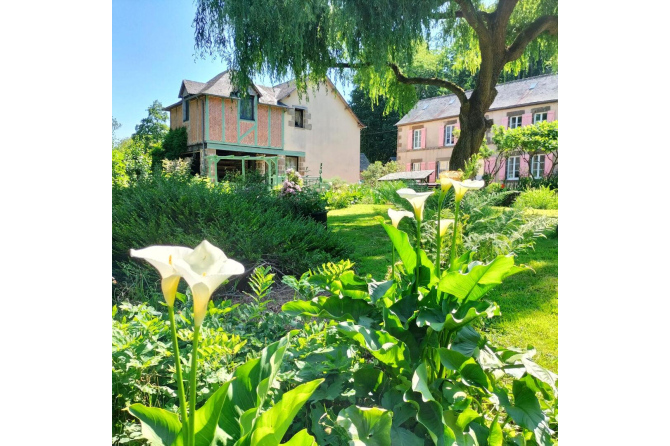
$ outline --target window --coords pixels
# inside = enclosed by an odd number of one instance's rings
[[[254,96],[248,96],[250,97],[240,99],[240,118],[246,120],[251,120],[251,121],[255,120],[254,115]]]
[[[548,115],[547,111],[542,113],[535,113],[534,115],[533,124],[544,121],[547,121]]]
[[[531,174],[534,178],[539,179],[544,176],[545,164],[545,154],[539,154],[533,156],[531,160]]]
[[[444,128],[444,145],[447,146],[454,145],[455,143],[454,134],[454,130],[455,126],[453,125],[446,125]]]
[[[295,109],[295,114],[294,112],[295,120],[295,127],[302,128],[304,128],[304,110],[302,109]]]
[[[448,171],[449,169],[449,161],[447,160],[441,160],[437,162],[437,170],[436,177],[439,177],[439,174],[444,171]]]
[[[288,156],[286,156],[285,161],[285,166],[286,170],[291,169],[292,169],[297,172],[298,170],[298,157]]]
[[[420,171],[421,169],[421,162],[413,162],[412,165],[411,170],[414,171]]]
[[[513,116],[509,117],[509,122],[508,127],[509,129],[513,129],[521,126],[522,120],[522,116],[518,115],[520,116]]]
[[[182,103],[182,116],[183,122],[188,121],[189,119],[189,101],[187,100],[183,100]]]
[[[415,129],[413,135],[413,149],[417,149],[421,148],[421,136],[422,130],[420,129]]]
[[[519,178],[520,160],[520,156],[510,156],[507,161],[507,180],[518,180]]]

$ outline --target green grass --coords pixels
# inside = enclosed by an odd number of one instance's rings
[[[499,303],[502,315],[487,321],[484,331],[494,344],[503,347],[526,347],[533,344],[538,353],[534,359],[541,365],[557,373],[558,362],[558,237],[550,237],[546,239],[539,239],[534,250],[519,254],[516,261],[529,266],[535,271],[527,271],[511,277],[489,294],[488,298]],[[353,252],[351,259],[356,265],[357,272],[361,274],[371,274],[377,280],[382,280],[389,270],[391,259],[389,239],[380,224],[375,220],[375,216],[382,216],[388,221],[386,205],[355,205],[348,208],[330,211],[328,215],[328,225],[329,229],[340,234],[346,243],[351,245]],[[557,217],[557,211],[545,211],[548,215]]]

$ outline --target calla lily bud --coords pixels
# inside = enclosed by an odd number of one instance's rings
[[[484,187],[485,183],[483,180],[474,181],[472,180],[466,180],[462,182],[454,181],[453,184],[455,191],[455,201],[460,202],[467,191],[471,189],[475,190]]]
[[[232,276],[244,273],[243,265],[232,259],[227,258],[222,250],[204,240],[189,254],[174,262],[175,268],[187,282],[192,290],[194,305],[194,325],[198,327],[202,325],[207,309],[207,305],[212,294],[225,280]]]
[[[408,200],[412,206],[414,210],[415,218],[419,221],[423,221],[423,213],[425,202],[434,192],[429,192],[417,193],[412,189],[404,188],[396,191],[400,197]]]
[[[451,219],[441,219],[440,222],[440,235],[441,237],[445,235],[449,226],[454,224],[455,220]]]
[[[388,209],[388,214],[391,219],[392,223],[392,224],[396,229],[401,219],[405,217],[412,218],[413,214],[411,212],[407,211],[397,211],[392,209]]]
[[[131,257],[141,258],[147,261],[158,270],[161,276],[161,286],[164,297],[168,306],[173,307],[180,277],[179,273],[174,266],[174,262],[191,253],[193,249],[177,246],[161,246],[157,245],[138,250],[131,249],[130,252]]]

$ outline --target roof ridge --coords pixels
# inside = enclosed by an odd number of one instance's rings
[[[496,87],[510,84],[515,83],[522,81],[526,81],[543,77],[554,76],[558,76],[558,73],[550,73],[548,74],[538,75],[520,79],[517,79],[510,81],[496,84]],[[434,99],[440,99],[449,97],[456,96],[454,93],[450,93],[450,94],[428,98],[420,99],[417,103]],[[465,90],[465,94],[470,93],[474,90],[472,89],[468,90]]]

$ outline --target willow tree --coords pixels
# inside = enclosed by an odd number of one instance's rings
[[[340,0],[199,0],[194,21],[196,51],[202,56],[220,56],[234,72],[232,81],[242,88],[256,75],[268,75],[274,79],[294,77],[300,91],[306,91],[308,83],[323,81],[329,70],[336,69],[336,76],[349,77],[353,71],[357,84],[364,84],[373,96],[385,95],[390,106],[404,112],[416,99],[414,85],[426,85],[444,88],[456,95],[461,105],[459,115],[461,134],[454,148],[450,163],[450,169],[463,168],[467,159],[478,151],[485,134],[493,123],[484,116],[497,95],[495,85],[503,72],[517,72],[535,62],[541,52],[545,61],[556,64],[558,23],[557,0],[501,0],[497,2],[474,0],[371,0],[362,1]],[[413,76],[411,70],[419,47],[449,48],[455,56],[444,62],[452,65],[439,72],[445,76]],[[466,68],[477,78],[470,94],[448,74]]]

